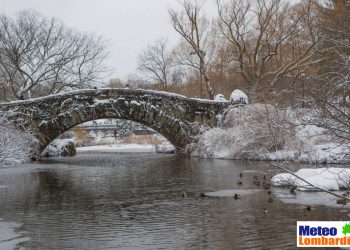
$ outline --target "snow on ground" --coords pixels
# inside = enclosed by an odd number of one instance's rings
[[[171,154],[176,152],[176,148],[171,144],[159,144],[161,145],[156,145],[155,148],[157,153],[160,153]]]
[[[173,145],[169,144],[151,145],[153,144],[113,144],[109,145],[102,145],[94,146],[80,147],[76,148],[77,153],[90,152],[101,152],[110,153],[127,152],[148,153],[162,153],[171,154],[176,152],[176,148]]]
[[[337,191],[343,189],[348,189],[350,186],[350,168],[339,168],[331,167],[329,168],[307,169],[302,169],[298,170],[295,174],[308,182],[309,182],[317,187],[320,187],[328,190]],[[315,188],[311,186],[307,183],[293,175],[288,173],[282,173],[273,177],[271,180],[272,185],[281,187],[292,186],[296,186],[298,190],[315,190]]]
[[[76,149],[78,153],[87,152],[104,152],[108,153],[121,152],[143,152],[141,153],[155,152],[155,146],[150,144],[146,144],[142,145],[138,144],[117,144],[119,145],[113,144],[115,145],[102,145],[96,146],[80,147],[76,148]]]

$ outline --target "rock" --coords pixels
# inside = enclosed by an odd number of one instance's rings
[[[75,156],[76,154],[76,150],[74,142],[70,141],[68,141],[66,145],[65,144],[61,150],[61,156],[68,157]]]
[[[45,157],[55,156],[70,157],[76,155],[76,150],[74,142],[72,140],[62,139],[56,139],[43,151],[42,156]]]

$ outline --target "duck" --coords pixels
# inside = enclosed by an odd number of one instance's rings
[[[254,180],[253,183],[254,185],[259,186],[260,186],[260,181],[258,180]]]
[[[291,194],[296,195],[296,194],[295,190],[298,188],[295,186],[293,186],[290,190],[290,192]]]
[[[264,188],[268,190],[271,188],[271,184],[267,183],[264,182],[263,185]]]
[[[241,195],[235,194],[234,195],[234,199],[236,200],[241,198]]]
[[[342,205],[346,205],[349,201],[349,200],[345,198],[340,198],[342,199],[339,199],[335,202],[338,204]]]

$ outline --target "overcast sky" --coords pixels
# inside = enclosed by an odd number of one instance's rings
[[[31,9],[36,11],[47,17],[56,17],[62,20],[67,26],[74,27],[82,31],[92,32],[102,36],[110,40],[111,46],[112,57],[110,61],[114,69],[113,77],[126,78],[126,76],[136,70],[136,59],[141,50],[154,41],[161,38],[168,38],[171,44],[175,44],[178,40],[178,36],[172,28],[168,14],[168,9],[178,5],[177,0],[0,0],[0,12],[12,15],[21,10],[26,9]]]

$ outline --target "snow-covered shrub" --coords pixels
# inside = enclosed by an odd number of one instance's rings
[[[32,155],[35,154],[35,147],[32,145],[35,141],[34,137],[29,133],[23,131],[5,119],[0,117],[0,167],[6,167],[29,160]]]
[[[196,155],[207,158],[243,159],[258,160],[288,160],[309,163],[345,163],[350,162],[350,144],[339,143],[335,140],[330,132],[326,129],[309,123],[310,117],[313,117],[312,110],[308,109],[300,109],[294,110],[277,108],[270,105],[254,104],[255,105],[237,106],[227,109],[224,113],[217,117],[219,127],[207,130],[197,137],[197,141],[188,147],[192,155]]]
[[[248,97],[244,92],[238,89],[234,90],[231,94],[230,99],[231,102],[236,102],[234,103],[241,102],[239,103],[249,104]]]
[[[278,151],[284,148],[286,141],[293,141],[295,136],[294,130],[288,120],[289,115],[287,110],[280,110],[270,105],[255,104],[251,105],[235,107],[230,108],[225,112],[221,127],[212,129],[199,136],[196,150],[202,157],[233,158],[240,159],[245,158],[249,159],[260,158],[262,154]]]

